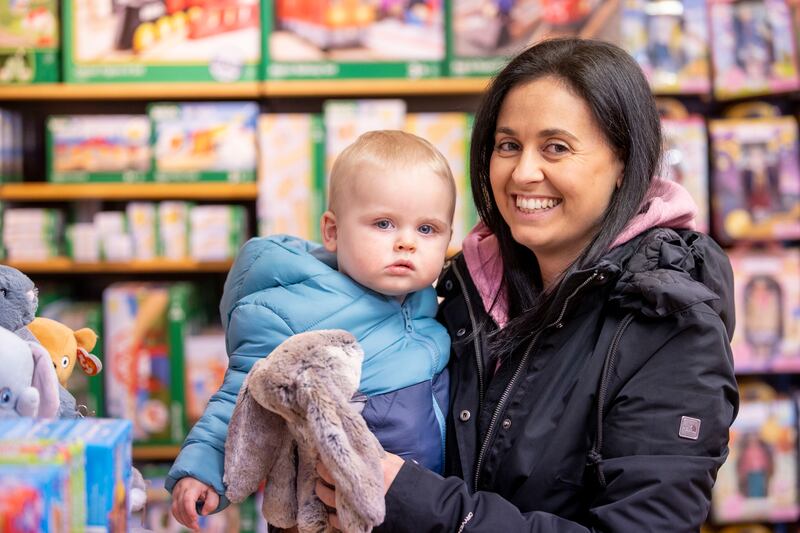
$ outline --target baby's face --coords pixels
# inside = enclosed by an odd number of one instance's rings
[[[343,196],[337,203],[335,244],[327,247],[336,251],[340,270],[361,284],[384,295],[402,297],[432,284],[441,271],[452,232],[453,197],[452,190],[444,179],[422,165],[399,169],[379,169],[373,165],[364,165],[340,192]]]

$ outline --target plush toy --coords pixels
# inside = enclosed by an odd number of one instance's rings
[[[226,443],[224,480],[227,498],[238,503],[255,491],[261,482],[267,478],[262,511],[269,524],[283,528],[297,526],[300,533],[334,531],[328,522],[326,506],[315,495],[316,463],[322,461],[336,480],[336,508],[343,530],[347,533],[365,533],[383,522],[385,512],[383,478],[380,459],[385,452],[349,402],[359,385],[363,352],[353,336],[342,330],[320,330],[295,335],[283,342],[267,357],[255,363],[243,384],[229,425]]]
[[[62,386],[66,387],[67,381],[71,375],[77,362],[81,369],[89,376],[96,376],[102,369],[102,363],[94,354],[88,353],[96,346],[97,336],[94,331],[88,328],[83,328],[76,331],[59,322],[47,318],[37,317],[27,327],[37,340],[49,353],[55,366],[58,379]]]
[[[0,327],[4,328],[15,333],[25,340],[35,340],[25,328],[34,318],[38,303],[38,294],[34,284],[26,275],[14,268],[4,265],[0,265]]]
[[[45,418],[54,417],[59,409],[58,381],[48,353],[41,346],[34,342],[27,342],[5,328],[0,328],[0,367],[3,371],[0,375],[0,418],[27,416]]]

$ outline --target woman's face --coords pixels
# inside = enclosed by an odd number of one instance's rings
[[[535,253],[540,263],[546,261],[564,268],[576,258],[597,232],[599,222],[609,203],[613,191],[621,182],[624,166],[611,149],[585,101],[569,91],[564,83],[552,77],[545,77],[513,88],[503,101],[498,118],[490,167],[490,180],[495,201],[515,240]]]

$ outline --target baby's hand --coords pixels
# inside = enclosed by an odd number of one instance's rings
[[[182,525],[195,531],[199,531],[198,514],[197,509],[198,503],[203,503],[200,513],[206,516],[216,509],[219,504],[219,496],[212,487],[192,477],[184,477],[177,482],[172,493],[172,514]]]

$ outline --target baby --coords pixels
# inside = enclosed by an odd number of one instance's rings
[[[167,478],[167,489],[173,493],[172,512],[179,522],[196,530],[198,511],[206,515],[227,506],[222,483],[226,429],[244,378],[254,363],[292,334],[319,329],[345,329],[355,336],[365,352],[358,398],[365,421],[387,451],[415,460],[436,472],[442,469],[448,389],[447,365],[451,343],[445,329],[434,319],[438,301],[431,285],[441,272],[451,234],[456,192],[452,174],[444,157],[428,141],[401,131],[375,131],[364,134],[339,155],[331,172],[328,209],[321,217],[322,246],[284,235],[252,239],[242,249],[228,275],[220,307],[230,361],[224,382],[188,436]]]

